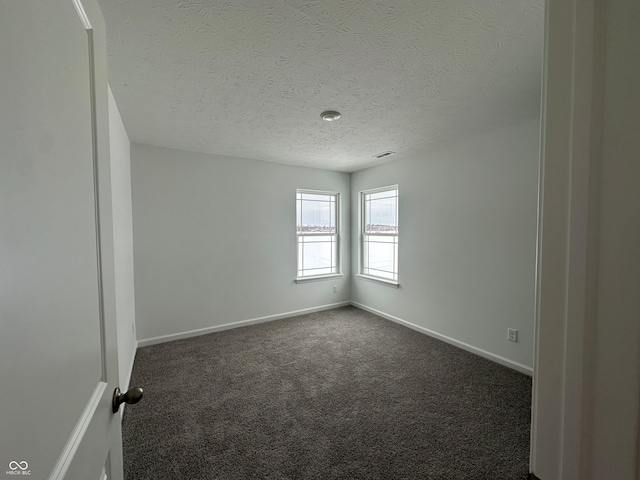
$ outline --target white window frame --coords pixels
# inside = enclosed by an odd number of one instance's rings
[[[360,235],[359,244],[359,272],[356,277],[397,288],[399,288],[399,270],[397,256],[397,250],[399,246],[399,188],[397,184],[361,191],[359,197],[360,206],[359,211],[359,223],[360,227],[359,231]],[[384,192],[396,190],[396,219],[398,222],[398,229],[397,233],[377,233],[373,235],[366,232],[366,228],[365,221],[366,195]],[[376,275],[371,273],[371,269],[365,265],[366,260],[365,255],[366,250],[365,245],[369,236],[382,236],[395,237],[395,242],[396,254],[394,257],[394,278],[391,279],[386,277]]]
[[[296,227],[295,231],[296,237],[296,283],[335,278],[343,276],[341,266],[341,201],[339,192],[307,189],[296,189]],[[297,228],[298,222],[297,218],[298,198],[298,194],[326,195],[335,197],[335,211],[336,233],[298,233]],[[324,237],[322,236],[335,237],[335,266],[330,267],[334,270],[334,273],[325,273],[317,275],[300,275],[304,270],[300,264],[300,241],[301,237]]]

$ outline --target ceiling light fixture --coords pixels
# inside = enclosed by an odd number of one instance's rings
[[[341,117],[340,113],[336,111],[326,111],[321,113],[321,117],[324,121],[331,122],[337,120]]]

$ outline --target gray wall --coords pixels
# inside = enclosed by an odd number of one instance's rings
[[[349,245],[350,205],[349,196],[350,178],[348,174],[244,159],[216,156],[135,144],[131,147],[136,305],[136,323],[139,341],[145,340],[219,326],[326,306],[350,300],[350,264]],[[295,201],[296,188],[341,191],[343,224],[342,247],[343,278],[296,284]],[[333,284],[338,285],[338,293],[333,293]]]
[[[352,301],[419,327],[463,347],[526,371],[533,365],[537,188],[539,156],[539,119],[447,145],[440,145],[423,158],[397,161],[357,172],[352,175],[352,269],[358,272],[358,197],[361,190],[393,184],[399,184],[400,205],[399,290],[355,277],[352,281]],[[519,343],[507,342],[507,327],[518,329]]]
[[[111,180],[113,219],[115,290],[120,388],[125,390],[128,386],[137,345],[135,333],[135,308],[133,251],[132,208],[130,154],[130,142],[122,121],[118,108],[110,88],[108,92],[110,151],[111,163]]]
[[[591,478],[640,479],[640,137],[637,132],[640,121],[640,27],[640,3],[636,0],[608,0],[605,7],[602,60],[603,88],[598,120],[602,122],[602,146],[599,175],[599,218],[595,221],[598,231],[597,297],[597,315],[594,326],[594,350],[589,353],[594,376],[592,412],[594,416],[591,448],[589,454]]]

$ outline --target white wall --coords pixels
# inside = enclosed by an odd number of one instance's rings
[[[349,214],[350,210],[349,191],[350,179],[348,174],[244,159],[210,155],[134,144],[131,151],[133,204],[136,305],[136,323],[139,341],[145,340],[187,332],[346,302],[350,300]],[[296,187],[341,192],[343,225],[342,248],[343,278],[296,284],[295,201]],[[334,284],[338,285],[338,294],[331,291]]]
[[[133,254],[132,206],[131,183],[130,142],[122,121],[118,108],[110,88],[108,94],[110,148],[111,164],[114,252],[115,262],[115,286],[119,371],[120,389],[127,389],[136,348]]]
[[[393,184],[399,184],[400,235],[399,246],[399,290],[355,277],[352,282],[352,299],[358,303],[450,339],[459,345],[516,367],[529,372],[533,364],[533,342],[535,275],[537,188],[539,156],[539,119],[435,148],[425,157],[393,162],[354,173],[352,177],[352,269],[358,271],[358,195],[362,190]],[[518,329],[519,343],[507,342],[507,327]]]

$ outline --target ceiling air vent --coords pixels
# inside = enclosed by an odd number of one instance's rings
[[[395,153],[395,152],[390,151],[386,151],[375,155],[373,155],[373,158],[379,159],[382,158],[389,156]]]

